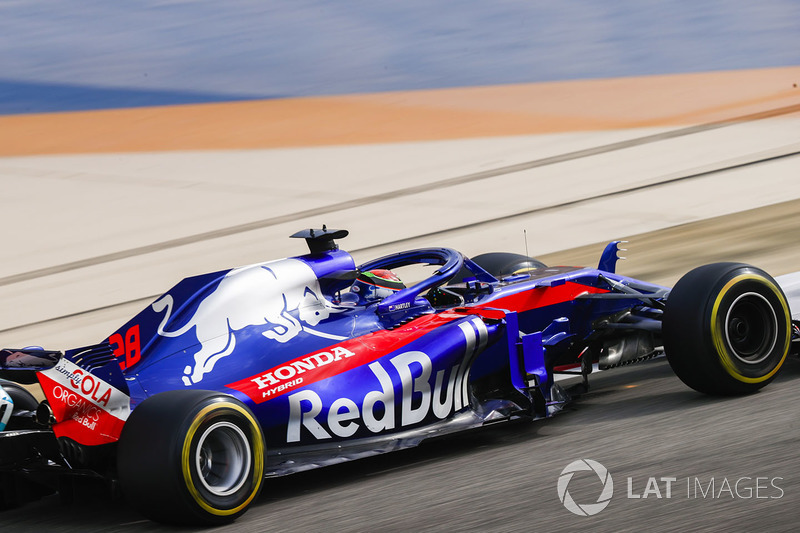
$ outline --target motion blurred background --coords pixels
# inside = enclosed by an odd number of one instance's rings
[[[328,2],[319,0],[284,2],[244,0],[225,1],[143,0],[122,3],[86,0],[6,0],[0,4],[0,112],[7,114],[255,99],[407,90],[792,66],[800,64],[800,4],[794,0],[732,1],[665,0],[661,2],[569,0],[559,2],[454,0],[389,2],[385,1]]]
[[[777,275],[800,270],[800,5],[797,0],[537,1],[197,1],[3,0],[0,4],[0,346],[67,348],[99,342],[184,276],[304,253],[304,244],[286,237],[305,227],[342,227],[352,232],[340,245],[361,261],[401,249],[448,245],[471,255],[488,251],[529,252],[550,264],[594,264],[607,240],[631,240],[621,273],[669,285],[694,265],[732,259],[756,264]],[[589,527],[617,532],[639,524],[658,527],[795,530],[800,478],[794,459],[798,435],[796,386],[774,383],[756,401],[702,402],[677,382],[662,359],[643,374],[648,387],[614,383],[564,420],[522,433],[445,445],[447,450],[337,470],[338,482],[325,472],[291,482],[285,499],[266,489],[261,502],[234,526],[239,531],[269,531],[279,515],[284,531],[309,531],[326,522],[332,530],[530,530],[532,522],[549,531],[578,528],[556,498],[555,479],[562,466],[586,454],[627,475],[784,476],[787,499],[768,503],[660,501],[637,506],[619,499]],[[34,513],[24,508],[2,518],[17,531],[128,531],[141,529],[140,517],[122,506],[62,510],[45,501]]]
[[[555,262],[594,263],[604,241],[676,227],[680,236],[692,230],[683,225],[767,206],[800,198],[797,154],[800,149],[800,3],[791,0],[741,1],[487,2],[464,0],[385,2],[138,1],[134,2],[12,0],[0,3],[0,206],[5,221],[0,256],[0,330],[5,344],[84,343],[107,336],[121,319],[186,275],[302,253],[302,246],[285,237],[302,227],[345,227],[352,232],[344,246],[361,260],[404,247],[446,245],[472,255],[492,249],[531,253]],[[763,213],[759,251],[768,240],[779,274],[791,268],[798,251],[775,236],[790,235],[796,209],[788,204],[779,215]],[[631,254],[630,272],[668,284],[693,263],[636,263],[661,252],[671,259],[687,256],[666,251],[657,237],[654,245]],[[713,259],[755,260],[747,247],[724,245],[727,232],[713,231],[696,245]],[[677,238],[668,245],[687,247],[690,239]]]

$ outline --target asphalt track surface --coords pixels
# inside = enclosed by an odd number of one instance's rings
[[[796,459],[800,428],[797,406],[800,402],[800,361],[790,359],[777,379],[760,393],[742,398],[708,398],[687,388],[673,374],[664,358],[591,376],[591,388],[558,416],[545,421],[504,424],[423,444],[418,448],[268,481],[256,504],[234,525],[211,529],[221,531],[311,531],[324,525],[327,531],[557,531],[587,528],[596,531],[650,530],[796,531],[796,509],[800,501],[800,465]],[[712,250],[703,239],[713,239],[723,227],[733,231],[726,238],[753,263],[778,269],[783,260],[778,251],[794,247],[790,241],[800,228],[798,202],[792,202],[634,237],[640,253],[620,269],[630,274],[645,273],[668,278],[686,270],[686,262],[702,263],[726,253],[725,244]],[[150,523],[121,503],[94,494],[90,499],[63,506],[55,495],[0,515],[1,531],[162,531],[181,530]],[[571,515],[559,501],[556,486],[563,467],[578,459],[595,459],[607,468],[614,482],[614,495],[607,508],[593,517]],[[578,503],[594,503],[602,487],[595,474],[580,472],[570,484],[570,493]],[[589,250],[577,249],[546,257],[550,262],[559,256],[569,259],[585,257]],[[673,249],[671,257],[657,254],[646,260],[648,250]],[[674,478],[668,499],[664,478]],[[685,243],[684,253],[676,253],[676,240]],[[644,494],[652,477],[648,498],[632,498]]]

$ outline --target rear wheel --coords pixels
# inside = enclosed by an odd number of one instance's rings
[[[791,340],[791,317],[785,296],[773,278],[760,269],[740,263],[715,263],[692,270],[679,280],[668,297],[663,322],[663,341],[668,361],[679,378],[690,387],[703,393],[719,395],[731,395],[752,393],[768,384],[776,376],[788,353]]]
[[[260,490],[264,472],[265,445],[260,426],[248,408],[233,397],[209,391],[169,391],[148,398],[134,409],[122,430],[118,449],[118,472],[121,487],[126,498],[148,518],[167,523],[212,525],[230,522],[245,512]]]

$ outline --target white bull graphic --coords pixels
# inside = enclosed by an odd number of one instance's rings
[[[167,311],[158,328],[158,334],[167,337],[177,337],[183,335],[193,328],[202,347],[194,356],[194,365],[186,365],[182,379],[186,386],[200,382],[206,374],[212,371],[216,363],[233,352],[236,342],[236,332],[248,326],[271,324],[273,328],[261,333],[267,338],[283,343],[292,339],[304,329],[301,322],[314,326],[337,310],[329,306],[321,295],[319,284],[311,268],[303,262],[292,258],[233,269],[226,274],[216,289],[199,304],[196,311],[186,324],[173,332],[164,329],[170,319],[174,304],[172,296],[167,294],[152,304],[153,310],[158,313]],[[288,312],[297,310],[299,321]]]

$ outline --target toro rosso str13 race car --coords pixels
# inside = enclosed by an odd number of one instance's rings
[[[665,354],[676,375],[692,389],[715,396],[754,393],[773,379],[800,336],[783,288],[797,283],[795,276],[779,283],[760,269],[741,263],[715,263],[692,270],[670,289],[616,274],[618,242],[607,245],[597,268],[549,267],[527,256],[490,252],[470,259],[449,248],[416,249],[358,264],[335,243],[348,232],[324,228],[296,233],[308,243],[309,254],[184,279],[99,344],[63,352],[32,348],[0,350],[0,473],[4,507],[67,486],[65,480],[84,477],[105,480],[148,518],[164,522],[213,524],[229,522],[244,513],[260,492],[263,479],[416,445],[424,439],[505,420],[546,418],[558,412],[569,398],[557,379],[563,373],[586,381],[589,374]],[[394,272],[410,265],[428,265],[423,280],[406,286]],[[40,403],[19,383],[41,385],[45,400]]]

